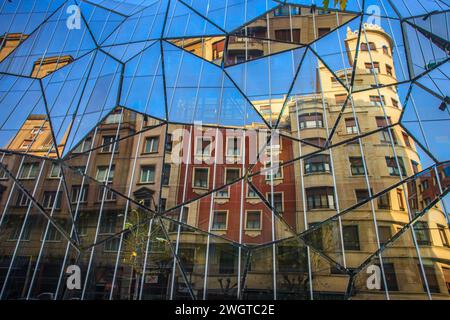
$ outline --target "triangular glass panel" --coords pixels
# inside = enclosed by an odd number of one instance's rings
[[[2,9],[0,15],[3,24],[0,27],[0,41],[2,49],[0,53],[0,62],[34,31],[34,30],[59,8],[64,1],[60,0],[44,0],[46,1],[33,2],[11,2],[2,4]]]
[[[128,17],[110,34],[102,44],[103,45],[113,45],[126,44],[132,42],[137,42],[149,40],[158,39],[162,36],[162,30],[167,9],[168,0],[158,0],[153,2],[148,6]]]
[[[243,127],[253,125],[265,125],[264,120],[241,92],[224,72],[217,66],[166,42],[163,43],[168,110],[168,120],[172,122],[191,124],[195,122],[225,126]]]
[[[121,62],[125,63],[132,59],[141,53],[146,49],[151,46],[155,44],[156,40],[150,40],[148,41],[141,41],[133,43],[129,43],[116,45],[112,45],[102,46],[101,50],[109,54]]]
[[[97,43],[101,43],[124,21],[126,17],[115,13],[98,6],[92,5],[94,4],[84,2],[80,2],[78,11],[79,9],[86,20],[86,22]]]
[[[225,32],[202,16],[197,13],[182,2],[177,0],[175,0],[170,2],[170,6],[166,20],[164,35],[165,38],[193,37],[198,36],[207,36],[209,35],[214,36],[225,35]]]
[[[418,76],[434,68],[438,64],[446,61],[449,57],[448,49],[443,48],[440,42],[433,41],[432,34],[425,32],[418,28],[413,27],[410,23],[403,22],[403,27],[405,35],[408,40],[408,45],[410,49],[408,57],[411,71],[414,76]]]
[[[442,161],[448,160],[448,148],[449,140],[447,136],[439,134],[437,132],[445,132],[448,125],[449,116],[448,112],[448,108],[443,101],[417,85],[413,85],[412,90],[409,96],[401,122],[401,125],[411,134],[415,137],[420,144],[430,152],[433,156]],[[445,109],[440,109],[441,104],[445,105]]]
[[[281,108],[291,87],[300,64],[305,54],[306,48],[297,49],[276,54],[226,68],[225,70],[244,94],[246,94],[256,108],[260,105],[278,103]],[[280,107],[278,114],[282,111]]]
[[[124,106],[132,110],[160,119],[166,119],[166,109],[162,66],[161,47],[159,42],[156,42],[127,62],[124,69],[122,89],[120,105]]]

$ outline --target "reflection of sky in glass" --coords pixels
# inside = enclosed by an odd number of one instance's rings
[[[449,110],[443,100],[448,99],[450,64],[448,54],[449,14],[441,12],[449,8],[441,1],[400,0],[396,1],[375,0],[359,1],[348,1],[347,16],[315,40],[319,29],[312,32],[308,41],[287,40],[285,29],[282,38],[266,39],[270,33],[264,25],[271,19],[283,18],[283,13],[271,11],[286,3],[306,6],[317,4],[319,9],[315,10],[305,7],[295,15],[318,19],[329,14],[320,10],[320,2],[311,0],[182,0],[101,0],[79,1],[81,13],[80,28],[68,29],[67,23],[74,0],[5,2],[0,7],[0,35],[24,33],[28,35],[0,64],[0,148],[5,150],[31,115],[40,115],[51,127],[55,144],[62,145],[61,163],[70,163],[73,149],[94,132],[112,111],[121,109],[146,123],[140,127],[148,130],[156,122],[163,127],[178,126],[188,128],[196,122],[217,127],[280,129],[286,135],[276,148],[290,152],[280,163],[288,163],[281,179],[302,178],[310,179],[315,183],[329,184],[326,190],[338,189],[334,178],[326,183],[303,171],[323,165],[331,176],[342,174],[333,167],[332,152],[353,152],[354,159],[364,155],[369,163],[378,146],[388,154],[377,155],[382,172],[363,172],[370,190],[379,192],[390,186],[400,189],[400,176],[390,164],[394,151],[399,150],[410,168],[409,152],[418,151],[422,170],[450,159]],[[282,222],[272,230],[284,228],[286,214],[274,217],[284,209],[272,207],[272,191],[289,187],[258,171],[270,162],[261,162],[251,169],[255,177],[244,176],[242,186],[262,180],[265,192],[255,187],[255,198],[261,198],[267,220]],[[177,204],[209,200],[212,213],[217,190],[226,182],[226,172],[217,173],[215,164],[207,174],[214,182],[213,186],[183,198]],[[333,206],[313,208],[329,210],[331,215],[340,213],[339,202],[354,202],[353,196],[337,190],[307,198],[303,205],[315,205],[319,202],[333,202]],[[385,108],[381,95],[389,90],[394,93],[387,102],[391,115],[402,114],[399,123],[394,123],[398,135],[396,144],[386,141],[390,132],[383,127]],[[381,33],[392,52],[369,46],[362,53],[361,44],[370,41],[364,37],[370,32]],[[295,153],[309,147],[329,162],[319,164],[311,162],[304,166]],[[388,76],[386,63],[380,67],[387,72],[382,76],[370,66],[377,54],[385,54],[395,73]],[[360,128],[351,111],[350,100],[365,113],[380,111]],[[144,147],[149,158],[161,156],[152,149],[163,146],[165,157],[169,143],[151,138]],[[250,49],[241,49],[235,60],[229,58],[240,42],[245,46],[260,46],[265,49],[248,58]],[[39,65],[62,57],[68,64],[53,70],[40,70]],[[114,166],[121,161],[111,149],[98,152]],[[338,20],[344,16],[332,2],[329,17]],[[207,228],[191,231],[201,236],[211,237],[209,223],[205,222]],[[121,136],[121,146],[138,136],[134,127],[128,137]],[[139,186],[139,192],[154,194],[154,180],[148,186]],[[288,203],[296,205],[300,192],[285,195]],[[113,127],[125,117],[116,113],[107,124]],[[271,119],[276,108],[278,120],[291,120],[287,126]],[[294,124],[304,127],[311,135],[304,138]],[[196,181],[186,173],[189,168],[183,166],[187,185]],[[412,148],[404,140],[408,133],[416,142]],[[155,178],[156,173],[153,162],[146,175]],[[119,136],[119,129],[116,136],[100,137],[113,143]],[[224,196],[241,181],[221,191]],[[331,219],[324,223],[338,225],[338,219]],[[212,39],[216,42],[207,50],[205,44]],[[239,168],[239,177],[244,175],[245,165]],[[299,235],[286,227],[288,236]],[[266,237],[263,242],[269,243],[277,237]],[[362,43],[351,38],[359,33]],[[450,209],[450,199],[448,195],[444,201]],[[306,230],[314,226],[305,220]],[[230,242],[231,252],[239,248]],[[364,60],[351,61],[359,54]],[[349,209],[348,217],[358,210]],[[356,99],[346,100],[348,93]],[[155,207],[159,214],[166,210]],[[368,190],[358,190],[360,196]],[[141,150],[136,149],[135,160]],[[104,167],[100,176],[107,174]],[[92,146],[83,146],[83,152]],[[189,49],[189,41],[195,44]],[[37,70],[42,72],[38,79]]]

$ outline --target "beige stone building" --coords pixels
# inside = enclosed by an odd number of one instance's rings
[[[21,33],[6,33],[0,37],[0,46],[1,44],[0,53],[0,62],[4,60],[16,47],[26,39],[28,38],[28,35]]]
[[[319,223],[393,185],[423,169],[413,139],[398,126],[380,131],[350,143],[343,144],[304,159],[295,165],[296,171],[298,212],[300,219],[299,231],[305,230],[305,221],[309,227]],[[412,199],[421,193],[413,189],[409,183],[400,185],[383,195],[343,215],[341,219],[328,222],[310,237],[317,248],[348,268],[356,268],[372,253],[378,249],[377,236],[381,246],[390,239],[425,206]],[[319,64],[317,73],[320,83],[317,94],[297,97],[288,102],[293,137],[309,140],[320,145],[325,143],[346,101],[347,93],[324,66]],[[353,101],[348,100],[330,143],[335,145],[356,136],[358,132],[357,123],[361,134],[376,130],[382,126],[398,123],[402,109],[396,86],[353,93]],[[416,237],[430,291],[435,298],[448,298],[450,252],[448,240],[449,234],[445,214],[440,205],[435,205],[417,225]],[[427,298],[417,252],[409,230],[393,246],[382,253],[383,265],[390,297],[398,299],[415,298]],[[396,82],[391,39],[381,27],[365,24],[365,33],[362,37],[356,70],[354,90],[371,88],[374,84],[390,84]],[[377,292],[366,289],[364,270],[355,282],[355,298],[385,298],[384,289]],[[353,66],[357,38],[358,34],[348,29],[346,41],[349,62]],[[294,155],[303,156],[319,149],[308,145],[294,144]],[[347,71],[338,71],[338,75],[345,83]],[[334,285],[324,290],[343,290]],[[330,283],[335,283],[339,275],[332,276]],[[399,160],[400,171],[394,158],[396,154]]]

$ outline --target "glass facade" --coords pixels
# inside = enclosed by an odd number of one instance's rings
[[[164,300],[175,299],[299,299],[450,299],[450,129],[449,4],[445,1],[419,1],[349,0],[345,10],[331,4],[327,10],[312,1],[238,0],[234,1],[176,0],[113,1],[109,0],[4,0],[0,6],[0,299],[83,299]]]

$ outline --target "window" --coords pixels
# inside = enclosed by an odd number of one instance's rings
[[[111,153],[113,150],[114,147],[114,152],[118,152],[119,146],[119,142],[117,141],[121,138],[114,136],[103,136],[102,141],[102,145],[101,152],[107,153]]]
[[[386,193],[378,197],[378,208],[381,209],[390,209],[390,197],[389,192]]]
[[[350,157],[349,160],[351,168],[351,171],[352,175],[363,175],[365,174],[363,161],[362,157]]]
[[[57,178],[61,177],[61,169],[60,165],[53,163],[52,162],[51,168],[49,172],[49,178]]]
[[[119,110],[115,111],[114,111],[109,115],[107,116],[104,122],[104,124],[115,124],[120,122],[122,117],[122,112]]]
[[[212,138],[210,137],[198,137],[196,138],[195,155],[198,156],[210,156],[211,154],[211,150]]]
[[[315,155],[305,159],[304,164],[305,175],[306,174],[315,173],[326,172],[330,172],[330,156],[328,155]]]
[[[333,187],[314,187],[312,188],[307,188],[306,190],[307,202],[307,206],[309,210],[314,209],[327,208],[334,209],[335,206],[334,201],[334,192]]]
[[[148,165],[144,166],[141,166],[140,175],[140,183],[154,183],[155,181],[155,166],[153,165]]]
[[[114,176],[115,167],[116,166],[112,165],[110,170],[109,171],[109,176],[108,173],[109,166],[101,166],[97,167],[96,180],[100,182],[104,182],[108,181],[110,184],[113,180]]]
[[[86,172],[86,166],[76,166],[72,167],[72,168],[75,174],[82,175]]]
[[[116,193],[111,190],[111,189],[104,187],[106,186],[101,186],[99,187],[98,200],[100,202],[104,201],[107,202],[111,202],[116,201],[117,197]]]
[[[27,139],[23,140],[20,146],[20,149],[26,149],[30,148],[33,142],[33,140],[32,140]]]
[[[120,237],[116,237],[114,238],[108,239],[104,244],[104,251],[107,252],[117,252],[119,249],[120,241]]]
[[[235,258],[234,254],[228,251],[220,251],[219,260],[219,274],[233,274],[234,272]]]
[[[383,245],[389,241],[392,236],[390,226],[379,226],[378,229],[380,245]]]
[[[365,42],[361,43],[360,47],[361,49],[361,51],[368,51],[368,47],[367,43],[363,43]]]
[[[420,184],[420,186],[419,187],[421,192],[423,192],[423,191],[428,189],[429,188],[429,184],[428,180],[423,180]]]
[[[399,209],[400,210],[405,210],[404,202],[403,197],[403,191],[401,189],[397,189],[397,198]]]
[[[209,172],[208,168],[194,168],[194,179],[193,184],[194,188],[208,188]]]
[[[369,46],[370,50],[372,50],[376,51],[377,50],[376,46],[374,42],[369,42]]]
[[[383,53],[389,56],[390,56],[389,48],[385,45],[382,46]]]
[[[238,179],[239,179],[240,175],[240,169],[238,168],[225,168],[225,179],[224,184],[229,184]],[[225,188],[222,189],[217,192],[217,196],[219,197],[226,198],[229,196],[229,187]]]
[[[116,232],[117,214],[118,213],[112,212],[106,212],[102,214],[99,231],[100,234],[113,234]]]
[[[385,281],[387,285],[389,291],[398,291],[399,289],[395,271],[394,264],[390,263],[383,263],[383,268],[385,277]],[[385,291],[384,281],[381,281],[381,289]]]
[[[378,95],[370,95],[369,97],[370,101],[370,105],[375,106],[382,106],[382,104],[385,105],[385,99],[383,94],[381,97]],[[382,118],[384,118],[383,116]]]
[[[416,236],[417,243],[418,245],[429,246],[431,245],[431,241],[428,223],[423,221],[419,221],[414,225],[414,229]]]
[[[24,207],[29,205],[30,201],[26,194],[22,191],[20,189],[17,194],[16,202],[16,206],[20,207]]]
[[[55,203],[55,209],[60,209],[61,207],[61,192],[51,191],[45,191],[43,195],[43,202],[42,204],[44,208],[48,209],[52,209]]]
[[[173,135],[171,134],[167,134],[166,142],[165,144],[165,148],[166,152],[171,152],[173,147]]]
[[[335,97],[336,105],[341,106],[346,102],[347,98],[347,94],[336,94]]]
[[[346,118],[345,120],[346,130],[347,134],[356,134],[358,133],[357,126],[355,118]]]
[[[330,78],[332,85],[339,85],[339,83],[336,77],[333,76],[331,77]]]
[[[41,127],[37,126],[35,126],[35,128],[34,126],[32,130],[31,128],[31,135],[37,135],[41,133],[43,133],[43,128],[41,131]]]
[[[423,265],[424,271],[425,271],[425,275],[430,293],[440,293],[440,289],[436,274],[435,269],[433,265]],[[425,292],[427,291],[425,282],[422,271],[420,267],[420,265],[418,265],[419,272],[421,279],[423,287],[423,289]]]
[[[380,66],[378,62],[373,62],[373,64],[371,63],[365,63],[365,68],[367,73],[371,73],[378,74],[380,73]]]
[[[295,15],[299,15],[301,14],[300,9],[299,7],[291,6],[286,5],[278,8],[274,11],[274,16],[284,16]]]
[[[251,186],[247,184],[247,198],[254,198],[259,199],[258,195],[257,194],[252,188]]]
[[[61,233],[51,224],[49,224],[49,225],[45,239],[47,241],[51,241],[49,242],[55,241],[53,242],[61,241],[62,237]],[[43,239],[45,234],[45,228],[41,238]]]
[[[88,137],[79,144],[77,146],[73,151],[73,153],[82,153],[88,151],[91,147],[92,142],[92,138]]]
[[[160,201],[160,206],[159,208],[161,212],[162,212],[166,211],[167,199],[165,198],[161,198]]]
[[[222,59],[223,55],[224,48],[225,44],[225,40],[220,40],[222,41],[217,41],[212,44],[212,48],[213,58],[214,60],[221,59]]]
[[[370,198],[368,189],[356,189],[355,192],[357,203],[363,202],[364,201]]]
[[[411,148],[411,144],[410,142],[409,135],[407,133],[403,132],[402,133],[403,139],[406,147]]]
[[[22,165],[19,176],[20,179],[34,179],[37,177],[39,169],[39,163],[26,163]]]
[[[305,114],[299,115],[299,121],[300,129],[311,128],[322,128],[323,126],[323,117],[321,113],[309,113]]]
[[[7,172],[2,168],[0,168],[0,180],[7,180],[8,178]],[[4,169],[7,169],[7,165],[2,165],[6,168]]]
[[[399,108],[399,104],[397,100],[393,98],[391,98],[392,106],[396,108]]]
[[[277,179],[282,179],[283,177],[282,167],[281,167],[279,162],[274,162],[273,166],[272,163],[269,161],[265,163],[265,178],[266,180]]]
[[[170,182],[171,166],[171,164],[165,163],[163,167],[162,184],[164,186],[168,186]]]
[[[447,235],[447,228],[444,226],[438,225],[438,229],[443,246],[448,247],[450,247],[450,243],[448,238]]]
[[[272,201],[272,193],[268,193],[267,196],[268,201],[272,204],[273,207],[277,213],[282,213],[284,210],[283,197],[283,193],[281,192],[275,192],[277,193],[273,193],[273,204]]]
[[[157,153],[158,151],[159,141],[159,137],[147,137],[145,140],[144,149],[144,153]]]
[[[450,292],[450,268],[442,267],[442,269],[444,276],[445,281],[449,294]]]
[[[26,222],[24,227],[23,223],[24,221],[18,217],[14,217],[14,218],[11,217],[8,223],[11,227],[11,232],[8,237],[8,240],[18,240],[20,235],[21,230],[22,234],[20,238],[21,241],[26,241],[30,240],[31,226],[31,221]],[[22,228],[23,226],[23,230],[22,232]]]
[[[315,137],[313,138],[304,138],[303,140],[304,142],[312,144],[316,146],[323,147],[325,146],[326,140],[325,138]]]
[[[270,139],[269,135],[267,138],[267,142],[265,148],[266,155],[267,155],[269,159],[272,152],[272,155],[276,156],[280,155],[281,151],[281,141],[278,136],[274,136],[273,139]]]
[[[226,230],[227,228],[227,212],[225,211],[215,211],[213,215],[212,231],[213,230]]]
[[[413,173],[416,174],[419,172],[419,165],[416,161],[412,160],[411,159],[412,170],[413,168]]]
[[[179,222],[181,222],[187,225],[188,223],[189,208],[184,206],[183,207],[168,213],[166,214],[173,220]],[[169,228],[169,232],[177,232],[178,230],[179,225],[180,227],[180,232],[186,232],[190,230],[189,228],[180,224],[174,223],[176,222],[171,222]],[[180,218],[180,212],[184,212],[183,213]]]
[[[343,226],[343,236],[344,246],[345,250],[360,250],[358,226]]]
[[[393,71],[391,66],[386,64],[386,71],[387,75],[392,76],[393,76]]]
[[[287,42],[295,42],[299,43],[300,41],[300,29],[296,29],[292,28],[294,29],[281,29],[275,30],[275,40]]]
[[[383,143],[389,143],[391,142],[389,132],[391,134],[393,141],[394,144],[397,144],[397,141],[395,133],[393,129],[391,128],[387,128],[388,129],[381,130],[380,133],[380,141]],[[378,129],[379,128],[385,128],[391,125],[391,118],[387,116],[387,122],[385,117],[376,117],[376,121]]]
[[[261,230],[261,212],[259,211],[247,211],[246,216],[246,229],[249,230]]]
[[[318,36],[321,37],[325,35],[330,32],[330,28],[326,27],[322,27],[324,28],[318,28]]]
[[[74,185],[76,186],[72,186],[71,195],[71,201],[72,203],[83,202],[87,202],[88,192],[89,185],[85,185],[82,187],[79,185]],[[81,196],[80,194],[81,191]]]
[[[76,224],[77,229],[79,237],[80,236],[86,236],[90,227],[89,224],[89,216],[85,214],[87,213],[81,212],[75,222]]]
[[[399,176],[400,174],[400,172],[394,157],[386,157],[386,163],[388,168],[389,174],[389,175],[394,176]],[[398,157],[398,161],[401,171],[401,173],[404,177],[406,174],[406,170],[403,161],[404,160],[400,157]]]
[[[262,116],[271,116],[272,111],[271,109],[271,105],[262,105],[261,107],[260,105],[259,111]]]
[[[226,154],[227,156],[236,157],[241,156],[241,154],[242,142],[241,144],[242,139],[238,137],[227,137],[227,149]]]

